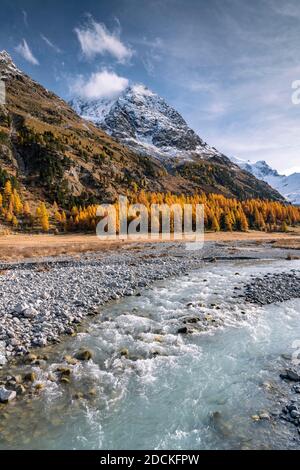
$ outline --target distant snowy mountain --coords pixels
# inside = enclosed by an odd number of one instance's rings
[[[240,160],[236,158],[232,158],[232,161],[240,166],[242,169],[247,171],[252,174],[257,178],[266,182],[275,189],[281,194],[288,200],[294,204],[300,205],[300,173],[295,173],[288,176],[280,175],[277,171],[273,169],[264,161],[259,161],[255,163],[251,163],[250,161],[246,161]]]
[[[86,101],[80,98],[76,98],[69,103],[81,117],[89,120],[126,145],[143,154],[149,154],[160,159],[172,158],[176,157],[185,160],[190,160],[194,157],[207,158],[214,156],[221,156],[220,152],[206,144],[187,124],[180,114],[157,95],[143,85],[135,85],[127,88],[116,100],[104,100]]]
[[[259,197],[268,199],[283,200],[282,196],[265,182],[257,179],[251,172],[251,168],[247,168],[248,172],[243,170],[240,166],[202,140],[187,124],[183,117],[161,97],[141,84],[128,87],[121,95],[112,100],[99,99],[92,101],[76,97],[69,103],[77,113],[85,119],[90,121],[126,146],[134,150],[136,154],[157,158],[166,170],[179,179],[183,177],[192,185],[194,180],[207,192],[222,192],[222,185],[226,184],[227,194],[236,195],[242,198],[249,197]]]

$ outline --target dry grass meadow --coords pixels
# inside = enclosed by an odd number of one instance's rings
[[[129,246],[137,242],[131,240],[101,241],[94,235],[86,234],[46,235],[11,234],[0,236],[0,261],[14,261],[42,257],[68,255],[75,256],[81,253],[89,253],[105,251],[113,249],[119,249],[125,246]],[[268,233],[255,231],[243,232],[221,232],[215,233],[209,232],[205,234],[205,241],[225,242],[240,241],[257,241],[257,243],[268,242],[272,242],[274,247],[292,249],[300,249],[300,229],[298,228],[286,233]],[[150,242],[146,239],[140,239],[139,243]]]

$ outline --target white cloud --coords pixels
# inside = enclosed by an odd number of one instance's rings
[[[41,34],[41,37],[46,44],[56,52],[59,53],[61,53],[61,50],[49,39],[45,36],[46,35]]]
[[[296,166],[294,167],[288,168],[285,170],[285,174],[289,176],[290,175],[296,173],[300,173],[300,166]]]
[[[124,63],[132,57],[133,52],[129,47],[122,43],[118,36],[118,32],[112,33],[108,31],[104,24],[98,23],[92,19],[86,26],[75,28],[75,32],[78,38],[83,54],[88,58],[92,58],[98,54],[103,55],[108,53],[115,57],[119,62]]]
[[[24,41],[20,43],[15,49],[25,60],[34,65],[39,65],[39,62],[35,57],[30,49],[30,48],[25,39],[22,40]]]
[[[111,99],[119,95],[128,85],[128,79],[117,75],[116,73],[103,69],[102,71],[94,73],[86,81],[83,77],[79,77],[71,87],[71,92],[81,97],[89,100],[96,99],[106,98]]]

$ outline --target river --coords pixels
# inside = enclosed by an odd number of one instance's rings
[[[251,416],[280,409],[283,391],[279,373],[285,362],[285,354],[293,354],[293,342],[300,339],[300,299],[262,307],[244,303],[240,289],[254,276],[300,268],[300,261],[289,262],[261,260],[254,265],[252,261],[240,261],[211,264],[181,277],[159,282],[138,297],[125,298],[101,308],[101,313],[83,325],[83,331],[74,338],[68,338],[58,345],[45,349],[50,359],[42,365],[33,367],[39,383],[46,385],[37,397],[20,400],[1,409],[0,434],[0,449],[245,449],[296,448],[300,445],[293,427],[285,426],[275,419],[254,421]],[[61,363],[64,356],[74,354],[82,347],[93,351],[93,360],[79,363],[71,367],[70,383],[62,384],[48,379]],[[201,332],[193,322],[199,314],[207,319]],[[179,330],[187,321],[192,334],[177,334]]]

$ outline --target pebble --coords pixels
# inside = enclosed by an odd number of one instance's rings
[[[178,330],[178,334],[186,334],[188,333],[188,329],[187,327],[183,327],[179,329]]]
[[[295,371],[291,369],[287,369],[285,372],[285,373],[280,374],[280,377],[283,379],[296,382],[300,382],[300,375]]]
[[[296,419],[300,418],[300,412],[295,410],[292,410],[290,413],[290,414],[292,418]]]
[[[269,414],[270,413],[265,412],[261,412],[263,413],[260,413],[259,418],[262,420],[270,420],[271,418]]]
[[[19,384],[16,389],[17,396],[18,395],[23,395],[27,392],[26,391],[25,387],[21,384]]]
[[[89,350],[81,350],[76,354],[75,358],[81,361],[88,361],[92,359],[93,355],[93,353]]]
[[[12,401],[16,398],[16,391],[7,390],[5,387],[1,387],[0,390],[0,403],[8,403]]]
[[[36,376],[35,372],[30,372],[26,374],[25,373],[24,380],[24,381],[33,382],[36,380]]]

